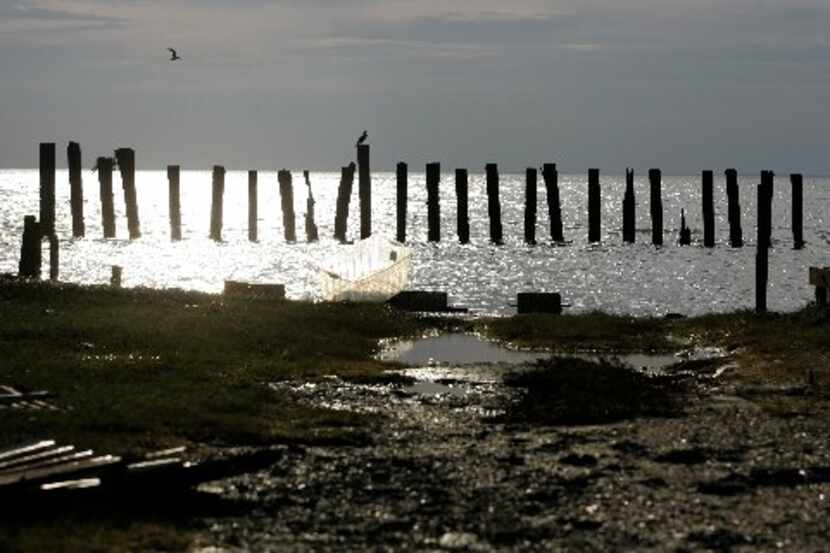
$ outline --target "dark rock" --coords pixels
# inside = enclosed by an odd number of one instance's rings
[[[592,467],[598,465],[598,460],[595,456],[588,454],[577,454],[573,453],[559,459],[559,462],[565,464],[582,467]]]

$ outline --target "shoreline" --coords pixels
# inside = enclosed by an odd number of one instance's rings
[[[609,454],[648,472],[657,469],[633,453],[613,453],[614,432],[636,431],[650,458],[696,447],[703,452],[699,469],[708,467],[709,452],[735,474],[751,477],[751,454],[730,466],[717,451],[738,447],[749,452],[761,442],[727,445],[705,439],[694,447],[678,447],[670,428],[686,427],[721,434],[712,424],[731,409],[751,426],[753,418],[777,436],[778,466],[789,471],[785,427],[801,420],[815,432],[826,426],[830,372],[830,314],[809,308],[789,314],[740,312],[682,319],[648,319],[601,314],[467,318],[413,316],[382,305],[354,305],[235,299],[196,292],[0,282],[0,352],[4,359],[0,382],[23,390],[48,389],[61,411],[16,413],[0,409],[0,446],[5,447],[28,439],[50,437],[104,452],[139,454],[149,450],[186,445],[193,456],[206,457],[241,446],[285,448],[284,471],[331,467],[330,457],[339,468],[327,476],[345,500],[363,480],[338,477],[354,454],[378,466],[398,456],[395,435],[408,436],[419,455],[433,457],[442,453],[429,451],[443,440],[452,448],[472,446],[465,431],[451,434],[404,414],[430,412],[489,435],[481,462],[488,465],[509,454],[505,440],[529,439],[524,465],[553,470],[573,454],[601,459],[583,477],[606,479]],[[690,365],[684,369],[706,384],[685,390],[686,414],[664,419],[646,414],[591,426],[534,421],[490,422],[480,409],[504,409],[514,393],[472,382],[467,399],[411,396],[402,380],[390,378],[388,371],[404,367],[372,359],[380,340],[453,330],[474,332],[515,347],[565,352],[589,349],[596,352],[675,351],[682,347],[713,346],[727,352],[729,368],[713,381],[710,365]],[[136,525],[126,530],[107,516],[94,513],[74,523],[135,547],[151,533],[177,551],[183,542],[242,540],[226,523],[266,524],[259,515],[218,519],[218,532],[205,531],[205,515],[185,510],[184,519],[136,517]],[[365,526],[353,546],[440,544],[446,533],[474,534],[480,543],[498,544],[492,525],[482,522],[477,531],[443,529],[440,524],[425,533],[410,533],[417,544],[391,528],[370,539]],[[71,542],[77,531],[69,527],[55,533],[54,524],[65,517],[58,512],[57,518],[23,520],[41,548],[58,536]],[[592,447],[567,447],[552,459],[535,450],[556,437],[587,432]],[[251,507],[256,513],[268,504],[268,485],[254,475],[218,482],[221,498],[237,497],[226,487],[234,482],[258,482]],[[614,382],[603,397],[591,398],[598,381],[577,378],[566,386],[587,386],[589,402],[619,405]],[[563,518],[578,499],[565,494],[557,504],[546,504]],[[541,540],[568,543],[573,534],[527,532]],[[418,469],[406,486],[434,486],[428,473]],[[381,495],[370,501],[406,510],[408,503]],[[817,444],[809,466],[824,467],[826,448]],[[0,534],[26,551],[21,536],[0,524]],[[429,525],[439,523],[428,512],[406,518]],[[314,526],[303,510],[295,512],[296,523]],[[289,391],[308,383],[318,396]],[[446,478],[472,478],[471,466]],[[508,547],[523,551],[520,531]],[[467,496],[453,491],[446,508]],[[314,548],[297,535],[294,546]],[[509,477],[503,492],[520,484]],[[375,408],[342,409],[350,404]],[[582,413],[579,402],[571,412]]]

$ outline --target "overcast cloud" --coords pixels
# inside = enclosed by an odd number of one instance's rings
[[[491,160],[512,171],[544,161],[557,161],[565,171],[580,172],[595,165],[607,173],[621,173],[628,164],[642,170],[654,166],[675,174],[734,166],[749,174],[764,169],[830,174],[830,114],[830,2],[811,0],[607,0],[513,1],[389,0],[220,1],[216,0],[0,0],[0,167],[35,167],[38,141],[80,140],[86,162],[119,146],[134,146],[140,167],[161,168],[170,162],[197,169],[219,162],[230,168],[336,168],[350,160],[355,135],[368,128],[376,167],[389,169],[401,159],[416,167],[433,160],[478,171]],[[170,64],[165,47],[176,46],[183,60]]]

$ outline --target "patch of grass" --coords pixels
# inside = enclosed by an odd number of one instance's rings
[[[661,319],[626,317],[595,312],[581,315],[519,315],[508,318],[497,318],[483,319],[477,323],[482,332],[494,338],[511,343],[523,348],[542,349],[560,351],[584,351],[617,352],[670,351],[677,348],[667,338],[666,326],[667,321]]]
[[[374,419],[299,404],[267,387],[269,381],[301,378],[307,379],[329,374],[366,378],[380,373],[386,366],[370,359],[378,339],[420,333],[425,323],[381,305],[317,304],[260,300],[226,300],[220,296],[173,290],[116,289],[65,285],[2,283],[0,291],[0,382],[25,390],[47,390],[55,393],[54,403],[70,412],[0,410],[0,447],[31,439],[49,437],[106,452],[133,453],[180,444],[208,446],[347,440],[351,432],[360,440]]]
[[[7,552],[42,552],[47,551],[57,553],[73,552],[106,553],[125,553],[139,551],[186,551],[193,539],[192,531],[174,526],[168,521],[110,519],[103,521],[68,515],[54,520],[41,520],[20,525],[12,525],[0,524],[0,550]]]
[[[505,377],[505,385],[525,389],[525,394],[518,403],[509,407],[507,415],[508,420],[543,424],[568,425],[601,424],[639,417],[676,416],[682,414],[681,398],[685,389],[680,379],[667,376],[648,376],[622,365],[603,360],[598,362],[569,357],[558,357],[539,362],[536,368],[530,371],[510,374]]]

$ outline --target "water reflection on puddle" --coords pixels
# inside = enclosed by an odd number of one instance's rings
[[[629,353],[621,354],[572,353],[568,354],[512,350],[500,344],[493,342],[474,334],[451,333],[412,340],[404,340],[387,343],[377,357],[383,361],[395,361],[414,366],[459,366],[488,364],[501,365],[520,365],[529,364],[558,355],[564,355],[591,360],[603,358],[616,360],[637,369],[656,370],[678,362],[682,359],[674,354]]]
[[[378,357],[381,361],[396,361],[411,365],[462,364],[519,364],[532,363],[538,359],[547,358],[551,354],[543,352],[526,352],[510,350],[499,344],[488,341],[477,335],[456,333],[422,338],[415,340],[403,340],[390,343],[381,352]]]
[[[716,351],[699,351],[669,354],[631,353],[617,355],[589,353],[570,354],[513,350],[474,334],[451,333],[412,340],[403,340],[384,343],[378,358],[383,361],[396,361],[411,366],[400,372],[417,380],[407,391],[417,395],[435,396],[439,395],[456,396],[463,395],[470,385],[499,383],[506,372],[521,370],[521,366],[531,365],[541,359],[548,359],[553,356],[567,356],[591,360],[608,359],[647,372],[656,372],[680,361],[716,356]]]

